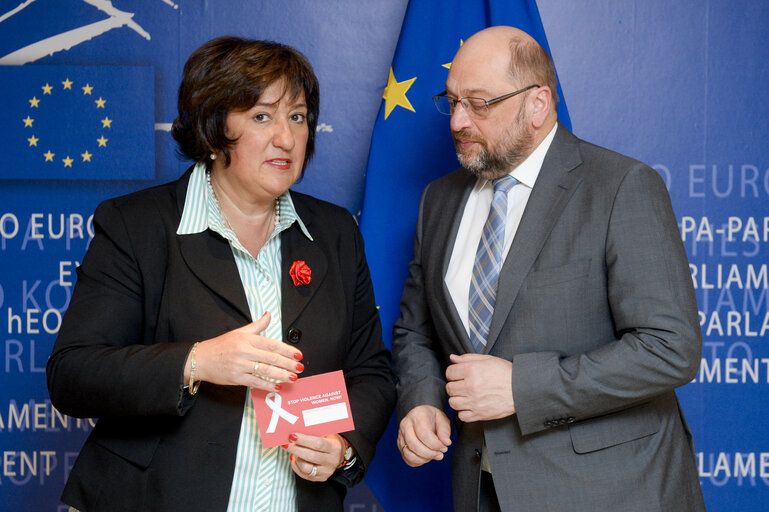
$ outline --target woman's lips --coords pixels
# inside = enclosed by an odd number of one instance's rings
[[[275,168],[283,170],[287,170],[290,168],[292,161],[289,159],[273,159],[265,162],[269,165]]]

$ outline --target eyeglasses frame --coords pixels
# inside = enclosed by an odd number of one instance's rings
[[[456,111],[456,104],[461,104],[469,114],[472,110],[468,110],[462,102],[464,100],[479,100],[485,103],[486,111],[488,113],[488,107],[534,88],[541,86],[537,84],[533,84],[513,92],[488,100],[482,98],[472,97],[465,97],[454,99],[447,96],[447,91],[444,90],[441,94],[436,95],[432,98],[437,110],[442,114],[451,116],[454,112],[445,113],[438,108],[437,102],[439,98],[446,97],[451,102],[453,99],[453,108],[450,102],[450,110]]]

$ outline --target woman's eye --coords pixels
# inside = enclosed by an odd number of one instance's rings
[[[291,117],[292,121],[293,121],[297,123],[304,123],[305,119],[306,119],[306,115],[301,113],[296,113],[298,114],[293,114]]]
[[[254,120],[258,122],[264,122],[268,120],[269,118],[267,114],[261,113],[259,113],[254,116]]]

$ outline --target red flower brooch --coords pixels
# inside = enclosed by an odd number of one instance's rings
[[[289,274],[295,286],[307,285],[311,283],[311,269],[304,260],[297,260],[299,261],[294,261],[289,271]]]

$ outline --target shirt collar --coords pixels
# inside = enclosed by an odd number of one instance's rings
[[[227,231],[206,178],[206,167],[204,163],[197,163],[194,168],[189,180],[185,201],[180,222],[177,231],[177,235],[184,235],[200,233],[207,229],[211,229],[221,234]],[[296,211],[289,191],[288,190],[279,196],[280,217],[273,233],[279,233],[291,226],[294,222],[298,223],[302,233],[311,241],[314,240]]]

